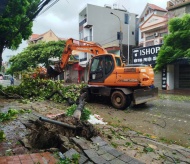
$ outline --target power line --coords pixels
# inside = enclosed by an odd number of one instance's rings
[[[40,13],[40,15],[47,11],[48,10],[56,4],[59,0],[55,0],[55,2],[53,2],[45,9]]]

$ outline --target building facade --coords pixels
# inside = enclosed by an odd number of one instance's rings
[[[163,36],[168,34],[168,22],[171,18],[178,17],[182,17],[186,13],[190,13],[190,0],[172,0],[167,2],[167,10],[161,8],[153,4],[147,4],[144,10],[139,19],[139,29],[140,33],[139,38],[139,46],[144,48],[134,49],[133,52],[133,63],[138,62],[144,63],[143,62],[144,59],[148,60],[154,59],[151,63],[154,67],[156,59],[158,52],[153,50],[154,53],[150,53],[149,50],[159,49],[163,43]],[[190,70],[189,59],[181,59],[176,61],[171,64],[169,64],[159,72],[155,72],[155,85],[160,89],[170,90],[174,89],[183,88],[190,88]],[[148,52],[142,57],[137,54],[141,51]],[[148,61],[145,61],[145,65]]]
[[[174,87],[172,88],[190,88],[190,59],[186,58],[182,58],[184,59],[179,59],[169,65],[167,65],[167,70],[168,78],[171,80],[167,82]],[[167,2],[168,18],[169,19],[176,17],[181,17],[185,14],[190,13],[190,0],[172,0]]]
[[[137,44],[138,39],[137,26],[137,15],[133,13],[129,13],[127,10],[123,9],[114,8],[108,5],[106,5],[103,7],[87,4],[87,6],[80,12],[79,13],[79,39],[87,41],[90,41],[97,42],[109,52],[115,54],[120,55],[120,47],[122,47],[122,54],[126,57],[124,58],[128,59],[128,52],[130,53],[132,48],[132,46],[136,46]],[[86,54],[82,53],[81,52],[79,61],[80,60],[79,64],[84,67],[86,68],[85,77],[85,81],[87,81],[88,77],[87,78],[88,62],[91,58],[91,54]],[[122,39],[122,43],[121,44],[120,33],[121,31],[123,35]],[[130,51],[127,50],[130,48]]]
[[[49,42],[50,41],[54,41],[65,40],[65,39],[57,37],[53,31],[51,30],[48,31],[42,34],[33,34],[29,37],[28,44],[35,44],[40,42],[41,41]]]
[[[154,67],[156,63],[156,59],[160,48],[163,43],[163,37],[168,34],[168,21],[167,10],[153,4],[147,3],[139,19],[139,46],[142,48],[134,49],[133,50],[133,63],[136,64],[149,64],[153,66],[151,67]],[[155,86],[156,86],[160,89],[162,89],[166,82],[162,80],[162,72],[155,72]],[[144,52],[144,54],[140,56],[140,52]]]
[[[167,22],[168,21],[167,16],[167,10],[153,4],[148,3],[142,13],[139,19],[139,46],[145,47],[150,46],[152,46],[158,44],[162,44],[163,40],[163,36],[168,33]]]

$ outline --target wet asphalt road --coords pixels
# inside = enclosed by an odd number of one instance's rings
[[[92,104],[89,106],[93,113],[99,114],[104,120],[106,122],[113,124],[117,124],[120,126],[128,127],[136,131],[149,135],[149,134],[154,136],[158,139],[164,142],[169,143],[173,143],[181,145],[186,147],[190,147],[190,102],[167,100],[169,99],[158,99],[148,103],[144,105],[134,107],[130,107],[126,110],[122,111],[120,110],[116,110],[110,106],[101,104],[97,108],[97,103]]]
[[[143,107],[137,109],[133,108],[132,110],[138,115],[140,120],[139,120],[142,124],[142,130],[148,133],[152,133],[154,134],[163,140],[167,140],[170,142],[174,142],[182,144],[185,146],[190,146],[190,102],[184,102],[168,100],[164,100],[157,100],[150,103],[148,103]]]

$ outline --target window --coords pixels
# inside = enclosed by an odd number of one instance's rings
[[[144,17],[143,16],[140,20],[140,22],[143,22],[144,21]]]
[[[154,35],[149,35],[151,36],[147,36],[146,39],[146,40],[150,40],[155,38]]]
[[[105,74],[109,74],[111,71],[112,69],[113,71],[113,61],[111,56],[105,56]]]
[[[121,59],[119,57],[115,57],[116,63],[117,66],[121,66]]]
[[[98,58],[94,58],[92,61],[92,63],[90,73],[90,79],[94,80],[98,80],[102,78],[103,78],[103,72],[104,66],[103,61],[103,57],[96,57]]]
[[[163,39],[160,39],[160,44],[163,44],[164,43]]]
[[[141,33],[141,39],[145,38],[144,37],[144,33]]]
[[[97,71],[102,68],[103,65],[102,61],[103,63],[103,59],[101,58],[94,58],[94,60],[92,62],[91,68],[91,72],[93,72]]]
[[[92,28],[90,28],[89,31],[89,41],[92,41]]]

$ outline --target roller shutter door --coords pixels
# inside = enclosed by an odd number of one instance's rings
[[[190,65],[179,65],[179,88],[190,88]]]

